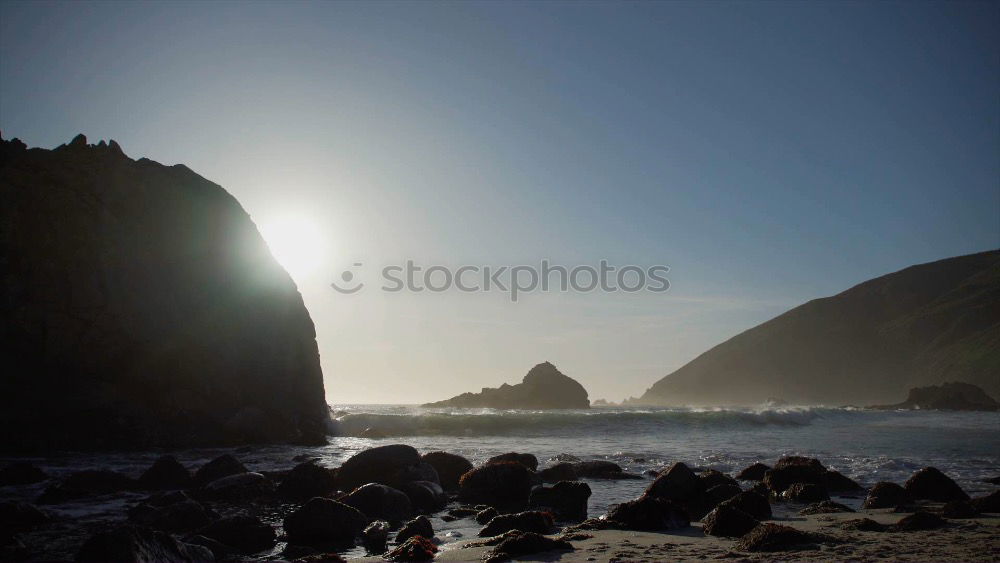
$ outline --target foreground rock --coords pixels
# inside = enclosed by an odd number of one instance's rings
[[[29,528],[49,522],[51,519],[49,515],[31,504],[11,501],[0,502],[0,529],[7,529],[11,530]]]
[[[586,409],[590,407],[587,391],[578,382],[563,374],[552,363],[544,362],[533,367],[518,385],[503,384],[500,388],[483,388],[480,393],[465,393],[447,400],[423,405],[429,407],[495,408],[500,409]]]
[[[923,511],[919,511],[904,517],[896,524],[892,526],[892,529],[898,531],[920,531],[931,530],[943,527],[948,523],[938,515]]]
[[[647,488],[645,495],[664,500],[675,502],[684,508],[691,519],[699,520],[713,508],[713,503],[706,493],[705,482],[701,479],[685,464],[679,462],[672,465],[665,471]]]
[[[969,500],[969,496],[952,480],[934,467],[926,467],[916,472],[904,483],[904,488],[912,499],[923,499],[941,502]]]
[[[440,485],[447,491],[457,491],[459,487],[459,480],[464,474],[473,469],[473,464],[465,458],[456,454],[440,451],[424,454],[421,458],[422,461],[431,465],[436,471],[439,477]]]
[[[907,491],[901,486],[897,484],[889,482],[878,482],[872,487],[862,505],[862,508],[868,509],[887,508],[893,508],[911,503],[912,499]]]
[[[537,509],[548,510],[554,514],[557,520],[563,521],[576,522],[586,519],[587,515],[588,500],[592,493],[591,488],[585,483],[569,481],[561,481],[550,487],[539,486],[531,490],[529,501],[529,507]]]
[[[145,489],[158,490],[166,490],[183,489],[189,487],[192,482],[192,475],[175,457],[167,455],[156,460],[150,468],[143,472],[138,481],[139,486]]]
[[[511,462],[503,462],[481,466],[465,474],[460,481],[459,499],[470,504],[485,504],[503,511],[514,511],[523,510],[527,505],[534,478],[534,474],[522,464]]]
[[[368,525],[369,519],[360,511],[352,507],[330,499],[317,497],[312,499],[285,518],[283,524],[289,543],[313,546],[336,546],[352,544],[354,540]]]
[[[391,525],[386,521],[378,520],[365,527],[361,534],[364,547],[369,554],[376,555],[383,554],[386,550],[389,530]]]
[[[19,485],[32,484],[46,480],[49,477],[40,469],[28,462],[16,462],[6,466],[0,470],[0,486]]]
[[[751,552],[771,552],[802,548],[807,545],[813,544],[822,539],[815,535],[800,531],[790,527],[769,523],[762,523],[741,538],[735,546],[737,550]]]
[[[403,492],[381,484],[370,483],[356,489],[340,499],[341,503],[355,508],[371,519],[382,519],[394,523],[400,523],[411,517],[413,513],[413,508],[408,496]]]
[[[639,498],[628,502],[612,506],[607,513],[607,520],[614,522],[624,529],[643,531],[664,531],[685,528],[690,526],[690,518],[684,508],[675,502],[645,494]]]
[[[744,491],[730,499],[721,503],[720,506],[730,506],[738,509],[750,515],[759,521],[767,520],[772,518],[772,510],[768,499],[764,496],[752,491]]]
[[[296,465],[282,480],[276,491],[282,496],[291,500],[302,501],[319,496],[324,496],[336,490],[336,481],[333,472],[312,462],[306,462]]]
[[[797,483],[810,484],[825,486],[825,480],[826,468],[817,459],[798,456],[788,456],[780,459],[773,468],[765,472],[763,482],[774,494],[781,494],[790,486]]]
[[[869,407],[878,409],[893,410],[906,409],[964,411],[995,411],[1000,410],[1000,404],[981,388],[972,384],[961,382],[952,382],[924,387],[911,388],[905,401],[892,405],[884,405]]]
[[[739,537],[749,532],[759,524],[758,520],[752,516],[730,505],[721,505],[710,512],[703,520],[703,530],[706,535],[730,537]]]
[[[765,474],[771,468],[765,464],[757,462],[743,469],[736,477],[736,479],[741,480],[762,481]]]
[[[416,536],[421,536],[427,539],[433,539],[434,535],[433,527],[429,519],[425,516],[421,515],[405,524],[396,535],[395,541],[398,543],[403,543],[410,538]]]
[[[845,505],[828,500],[814,503],[799,511],[799,515],[829,514],[832,513],[851,513],[856,511]]]
[[[58,504],[73,500],[89,497],[134,490],[137,485],[133,479],[124,474],[108,470],[84,470],[72,474],[62,482],[48,487],[36,501],[40,504]]]
[[[432,465],[423,461],[415,448],[404,444],[394,444],[364,450],[348,459],[337,471],[337,486],[343,490],[350,490],[369,483],[376,483],[399,489],[407,482],[421,480],[438,483],[440,478]]]
[[[216,521],[199,531],[199,534],[236,549],[244,553],[254,553],[272,547],[276,541],[276,535],[273,528],[256,517],[245,515],[238,515],[224,518]]]
[[[969,502],[978,512],[995,514],[1000,512],[1000,489],[984,496],[974,498]]]
[[[0,140],[0,222],[0,253],[5,263],[0,289],[5,304],[0,319],[6,333],[0,344],[6,392],[0,394],[0,427],[19,430],[0,434],[0,450],[184,447],[264,442],[324,443],[328,416],[314,327],[294,282],[276,261],[249,216],[228,192],[181,165],[165,166],[147,159],[131,160],[116,143],[89,145],[81,135],[55,150],[28,149],[21,143]]]
[[[511,530],[517,530],[525,532],[534,532],[542,534],[550,533],[554,525],[552,518],[548,514],[537,511],[526,511],[514,514],[501,514],[491,519],[479,533],[480,537],[490,537],[500,535]]]
[[[192,485],[198,487],[204,486],[209,483],[225,477],[248,472],[248,469],[238,460],[233,456],[229,454],[224,454],[208,462],[199,468],[194,475]]]
[[[553,539],[537,533],[514,530],[507,533],[500,537],[494,548],[486,554],[485,563],[499,563],[514,558],[552,551],[571,551],[575,548],[567,541],[559,539]]]
[[[167,534],[133,526],[121,526],[111,531],[99,533],[87,540],[77,553],[75,561],[83,563],[134,562],[140,563],[177,562],[193,562],[214,561],[214,556],[211,551],[203,547],[179,542]]]
[[[384,555],[384,558],[390,561],[404,562],[407,561],[429,561],[433,559],[438,549],[430,539],[419,536],[413,536],[408,539],[401,545]]]

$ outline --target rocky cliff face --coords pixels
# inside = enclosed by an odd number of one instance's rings
[[[275,261],[248,215],[228,192],[181,165],[165,166],[147,159],[131,160],[115,142],[88,145],[83,135],[53,150],[29,149],[17,140],[0,142],[0,218],[2,390],[0,394],[0,449],[184,446],[272,441],[318,442],[323,440],[327,413],[314,327],[294,282]]]
[[[588,393],[581,384],[560,372],[552,363],[544,362],[533,367],[518,385],[503,384],[500,388],[483,388],[481,393],[465,393],[447,400],[423,405],[429,407],[493,408],[502,409],[574,409],[589,408]]]
[[[1000,251],[990,251],[913,266],[863,283],[832,297],[813,300],[716,346],[653,385],[638,402],[648,404],[686,405],[759,404],[771,396],[795,403],[839,405],[848,403],[861,405],[892,401],[913,387],[959,381],[976,385],[995,396],[1000,396],[1000,288]]]

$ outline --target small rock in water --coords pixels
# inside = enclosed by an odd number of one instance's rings
[[[197,470],[194,476],[193,481],[194,486],[203,486],[213,481],[232,475],[248,472],[247,468],[233,456],[229,454],[225,454],[214,459],[204,465]]]
[[[807,507],[799,511],[799,515],[827,514],[828,513],[850,513],[855,511],[845,505],[828,500],[823,501],[811,504]]]
[[[386,552],[389,529],[390,531],[390,526],[388,522],[382,520],[378,520],[368,525],[362,532],[362,539],[364,547],[369,554],[376,555]]]
[[[534,532],[544,534],[549,533],[553,530],[554,523],[550,514],[537,511],[527,511],[514,514],[504,514],[498,515],[491,519],[478,535],[482,537],[491,537],[500,535],[511,530],[519,530],[525,532]]]
[[[519,463],[532,471],[536,471],[538,467],[538,460],[533,454],[510,452],[489,458],[486,462],[487,465],[504,462],[510,462]]]
[[[430,520],[425,516],[421,515],[405,524],[397,534],[395,539],[396,543],[402,543],[411,537],[417,536],[421,536],[428,539],[433,539],[434,535],[434,531]]]
[[[743,469],[736,477],[736,479],[741,480],[761,481],[764,477],[764,474],[771,468],[763,463],[757,462]]]
[[[561,481],[576,481],[578,477],[573,463],[563,462],[541,470],[539,474],[543,482],[549,483],[553,483]]]
[[[336,489],[335,477],[331,471],[312,462],[305,462],[297,465],[282,479],[277,491],[282,496],[289,499],[303,501],[314,497],[327,495]]]
[[[480,524],[487,524],[491,520],[498,515],[498,510],[492,507],[488,507],[477,513],[475,517],[476,521]]]
[[[703,520],[703,530],[706,535],[729,537],[737,537],[742,536],[750,531],[758,525],[759,521],[752,516],[740,510],[729,505],[722,505],[712,510]]]
[[[384,558],[390,561],[428,561],[433,559],[438,550],[434,543],[428,539],[421,536],[413,536],[401,545],[384,555]]]
[[[529,501],[529,508],[551,510],[558,520],[576,522],[586,519],[587,513],[588,500],[592,493],[590,487],[585,483],[570,481],[561,481],[550,487],[540,486],[532,489]]]
[[[824,487],[820,485],[809,483],[796,483],[789,486],[781,495],[782,499],[789,501],[803,503],[819,502],[829,499],[829,495]]]
[[[404,493],[388,486],[374,483],[370,483],[356,489],[340,499],[342,503],[355,508],[370,518],[375,519],[383,519],[393,523],[400,523],[411,517],[413,513],[413,508],[408,496]]]
[[[40,469],[28,462],[16,462],[6,466],[0,470],[0,486],[19,485],[32,484],[46,480],[49,477]]]
[[[969,496],[951,479],[934,467],[926,467],[916,472],[904,483],[904,488],[911,498],[945,502],[956,500],[969,500]]]
[[[190,472],[174,457],[167,455],[159,458],[141,475],[138,481],[140,487],[145,489],[162,490],[184,489],[190,486],[192,479]]]
[[[918,511],[901,519],[898,523],[892,526],[893,531],[920,531],[936,529],[944,526],[948,523],[939,516],[925,511]]]

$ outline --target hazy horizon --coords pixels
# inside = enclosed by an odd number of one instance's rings
[[[520,380],[533,365],[547,360],[584,385],[593,400],[633,396],[718,343],[811,299],[836,294],[860,282],[912,265],[1000,247],[1000,6],[994,3],[665,3],[657,4],[465,3],[134,4],[5,2],[0,5],[0,130],[33,146],[54,147],[82,132],[93,142],[115,138],[130,157],[183,164],[232,193],[248,211],[297,282],[316,326],[328,401],[334,404],[418,404]],[[501,293],[338,293],[328,286],[359,261],[368,280],[385,264],[535,264],[544,258],[564,265],[668,265],[671,288],[667,293],[536,293],[513,304]]]

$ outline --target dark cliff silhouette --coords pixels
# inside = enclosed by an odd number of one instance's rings
[[[166,166],[147,159],[131,160],[115,142],[88,145],[83,135],[53,150],[28,149],[18,140],[0,142],[0,259],[3,265],[0,358],[3,374],[0,395],[0,449],[91,448],[214,445],[270,441],[315,443],[324,440],[327,409],[313,324],[293,281],[272,256],[249,216],[228,192],[182,165]]]
[[[581,384],[560,372],[554,365],[548,362],[544,362],[533,367],[518,385],[503,384],[498,388],[483,388],[480,393],[465,393],[447,400],[425,404],[426,407],[453,407],[515,409],[578,409],[589,408],[588,393]]]
[[[774,395],[792,403],[841,405],[890,402],[912,387],[958,381],[977,385],[996,397],[1000,392],[1000,251],[990,251],[917,265],[860,284],[833,297],[813,300],[725,341],[656,383],[636,402],[648,404],[682,405],[759,404]]]

